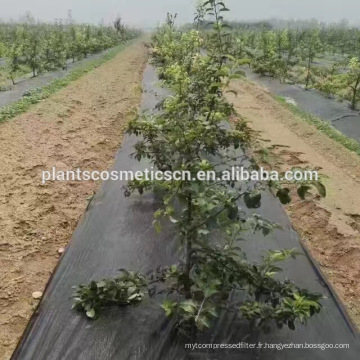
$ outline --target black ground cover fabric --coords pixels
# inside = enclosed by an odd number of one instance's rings
[[[136,360],[228,359],[263,360],[301,359],[318,360],[359,359],[359,337],[353,330],[343,309],[308,256],[303,256],[286,264],[282,276],[295,280],[299,285],[323,293],[327,297],[323,302],[324,310],[304,327],[299,327],[294,331],[274,328],[267,335],[250,328],[247,322],[234,319],[232,314],[223,314],[212,330],[189,339],[172,331],[173,323],[167,320],[155,300],[147,301],[138,306],[123,308],[114,307],[104,310],[99,319],[92,321],[71,309],[72,286],[115,275],[121,267],[145,272],[159,265],[170,265],[175,261],[178,245],[169,226],[158,236],[152,226],[154,209],[158,208],[153,194],[137,195],[125,198],[121,188],[124,183],[107,181],[103,183],[75,232],[68,248],[49,283],[38,309],[32,318],[11,360]],[[263,198],[260,213],[271,220],[278,222],[283,227],[264,239],[258,234],[249,236],[242,245],[251,260],[256,260],[266,249],[301,248],[298,235],[292,227],[284,210],[272,194],[268,193]],[[260,343],[277,344],[350,344],[350,349],[334,350],[306,349],[248,349],[245,344]],[[118,170],[138,170],[147,165],[133,160],[129,156],[137,139],[133,137],[126,137],[116,157],[114,168]],[[158,102],[156,95],[161,97],[165,92],[156,85],[155,71],[149,66],[145,72],[144,83],[143,109],[151,108]],[[243,348],[229,350],[190,350],[185,348],[185,343],[234,343]]]

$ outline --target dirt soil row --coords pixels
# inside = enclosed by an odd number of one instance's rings
[[[147,58],[147,51],[141,39],[126,48],[113,59],[75,82],[50,98],[33,107],[28,113],[0,125],[0,317],[0,360],[9,359],[38,301],[31,296],[35,292],[42,292],[60,256],[57,250],[66,246],[77,224],[87,205],[87,198],[97,190],[99,183],[89,182],[49,182],[43,185],[41,181],[41,172],[55,167],[59,170],[72,170],[79,168],[90,171],[108,169],[114,160],[114,156],[121,143],[124,129],[140,104],[142,74]]]
[[[320,265],[324,273],[345,305],[353,321],[360,329],[360,285],[359,280],[360,274],[360,157],[346,149],[294,114],[274,99],[268,90],[247,80],[240,80],[233,83],[233,89],[238,92],[238,96],[228,95],[237,111],[249,121],[249,125],[254,129],[263,147],[270,148],[266,160],[273,169],[284,171],[289,170],[294,167],[308,167],[326,176],[324,183],[327,189],[327,197],[323,199],[311,200],[303,202],[295,199],[286,209],[295,228],[298,232],[307,248]]]

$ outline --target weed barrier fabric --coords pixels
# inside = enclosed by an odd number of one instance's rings
[[[276,78],[265,77],[255,74],[248,68],[244,68],[247,78],[267,88],[272,93],[276,95],[293,99],[301,110],[313,115],[318,116],[325,121],[330,123],[333,127],[348,137],[356,140],[360,143],[360,115],[359,111],[351,110],[348,102],[341,102],[335,99],[326,97],[318,91],[312,89],[306,90],[302,87],[298,85],[293,85],[282,83]]]
[[[164,226],[163,232],[157,235],[152,225],[153,214],[158,205],[156,195],[149,193],[142,196],[136,195],[125,198],[121,187],[126,183],[106,181],[102,186],[83,217],[63,257],[49,282],[40,305],[31,320],[11,360],[128,360],[243,359],[279,360],[286,359],[336,360],[340,359],[359,359],[359,337],[354,331],[345,313],[334,297],[320,274],[307,256],[302,256],[297,260],[286,263],[282,276],[295,280],[299,285],[322,293],[326,298],[323,302],[324,310],[304,327],[300,326],[295,330],[272,328],[270,333],[265,334],[250,326],[249,322],[236,319],[233,314],[225,313],[220,316],[213,329],[190,338],[175,332],[173,322],[167,319],[158,304],[162,298],[146,300],[140,305],[123,308],[113,307],[104,310],[97,320],[88,320],[84,315],[71,310],[72,300],[72,286],[118,274],[118,269],[125,268],[144,272],[161,265],[174,264],[179,246],[170,226]],[[258,234],[249,237],[242,245],[251,260],[256,260],[264,250],[271,249],[301,247],[299,240],[278,200],[269,193],[262,200],[261,213],[283,227],[264,239]],[[259,342],[277,344],[350,344],[350,348],[342,350],[296,349],[279,350],[271,349],[248,349],[245,345]],[[123,145],[116,157],[114,168],[118,170],[138,170],[147,166],[143,163],[139,163],[129,157],[138,138],[129,136],[124,139]],[[157,79],[153,68],[148,65],[144,77],[143,109],[152,108],[158,101],[156,95],[163,96],[165,91],[156,86]],[[213,343],[236,344],[240,348],[229,350],[187,350],[185,344],[208,344]]]

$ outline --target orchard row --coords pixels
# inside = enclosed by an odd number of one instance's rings
[[[306,89],[315,88],[321,91],[327,96],[349,101],[351,108],[355,109],[360,99],[360,30],[356,28],[351,28],[344,25],[330,25],[308,24],[308,28],[298,29],[291,26],[280,29],[271,29],[269,24],[259,23],[261,24],[238,24],[232,33],[234,40],[233,55],[242,60],[242,64],[249,64],[254,72],[266,76],[276,77],[285,82],[303,84]]]
[[[126,28],[121,21],[121,19],[117,19],[112,26],[81,24],[76,24],[73,20],[70,13],[68,19],[64,22],[60,20],[50,23],[39,23],[28,13],[26,19],[21,23],[5,23],[0,25],[0,56],[6,59],[2,72],[3,78],[8,77],[14,82],[17,77],[31,71],[34,77],[45,71],[60,69],[66,69],[68,62],[85,58],[89,55],[94,54],[110,48],[135,37],[138,35],[138,31]]]

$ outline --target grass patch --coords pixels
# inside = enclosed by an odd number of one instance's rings
[[[48,98],[53,94],[57,92],[79,78],[107,62],[112,59],[128,45],[133,41],[123,44],[122,44],[115,47],[98,59],[92,60],[71,71],[68,75],[63,78],[55,80],[48,85],[43,87],[40,89],[35,89],[19,100],[9,105],[0,108],[0,123],[8,120],[28,111],[32,105],[36,104],[43,100]]]
[[[321,118],[314,115],[308,113],[300,109],[296,106],[292,104],[287,103],[284,97],[276,96],[275,99],[288,109],[294,114],[300,117],[300,118],[308,123],[313,125],[320,131],[349,150],[360,156],[360,145],[357,141],[346,136],[332,126],[332,125]]]

